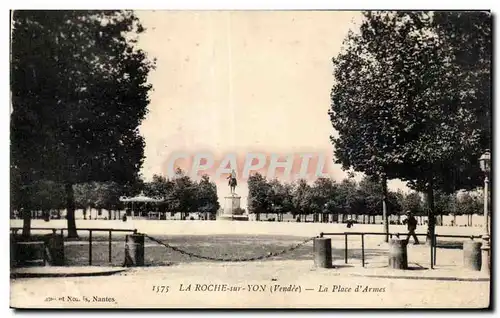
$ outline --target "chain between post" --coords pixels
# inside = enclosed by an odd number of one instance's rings
[[[302,246],[318,237],[312,237],[286,249],[279,252],[270,252],[265,255],[255,257],[243,258],[220,258],[200,255],[190,252],[181,249],[159,240],[146,234],[143,235],[152,241],[153,241],[170,249],[182,254],[201,259],[216,261],[227,262],[237,262],[256,261],[278,256],[292,251]]]

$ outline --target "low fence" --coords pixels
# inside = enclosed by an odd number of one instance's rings
[[[89,245],[88,250],[88,264],[92,266],[92,261],[93,233],[98,232],[108,233],[108,255],[109,263],[112,263],[112,244],[113,232],[122,233],[129,233],[144,236],[159,244],[178,252],[191,256],[210,260],[223,261],[251,261],[273,257],[293,250],[314,239],[314,237],[308,239],[287,249],[277,252],[264,254],[258,257],[242,258],[216,258],[208,256],[198,255],[188,252],[168,244],[145,234],[138,233],[136,229],[93,228],[78,228],[77,231],[88,231],[88,241]],[[365,267],[365,236],[387,236],[390,238],[395,237],[399,238],[408,235],[407,233],[392,233],[370,232],[320,232],[319,237],[330,236],[344,236],[344,255],[345,263],[348,264],[349,236],[358,236],[361,240],[361,258],[362,266]],[[437,238],[454,238],[469,239],[473,240],[482,237],[477,235],[443,235],[435,234],[431,243],[429,246],[430,250],[430,263],[432,270],[437,261]],[[67,228],[61,228],[41,227],[30,229],[33,231],[51,231],[55,236],[59,230],[61,237],[64,237],[64,231],[68,232]],[[22,230],[22,227],[12,227],[11,231],[15,238],[18,231]],[[421,237],[426,237],[428,233],[416,233],[415,235]],[[140,244],[144,245],[144,239]]]
[[[344,236],[345,247],[344,250],[344,255],[345,263],[348,264],[348,236],[361,236],[361,253],[362,267],[365,267],[365,242],[364,238],[368,235],[377,236],[389,236],[390,239],[394,236],[398,238],[403,236],[407,236],[409,233],[391,233],[369,232],[320,232],[319,237],[330,236]],[[437,260],[437,243],[437,238],[470,238],[472,241],[476,238],[481,238],[481,236],[469,235],[443,235],[435,234],[430,245],[429,244],[430,252],[430,261],[431,269],[433,269],[436,264]],[[416,237],[421,236],[428,237],[427,233],[415,233]]]
[[[89,265],[92,265],[92,251],[93,233],[98,232],[108,232],[108,257],[109,263],[112,263],[112,232],[131,233],[137,233],[137,229],[121,229],[99,228],[78,228],[77,231],[88,231],[89,235],[88,237],[89,249],[88,251],[89,255]],[[64,231],[68,231],[67,228],[58,228],[43,227],[39,228],[31,228],[32,231],[51,231],[54,235],[59,231],[61,236],[64,236]],[[10,229],[12,234],[16,236],[18,231],[22,231],[22,227],[11,227]]]

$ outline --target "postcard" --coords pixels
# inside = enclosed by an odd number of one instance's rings
[[[43,10],[12,10],[11,14],[10,213],[10,307],[19,309],[158,308],[164,309],[345,308],[428,308],[481,309],[491,307],[491,195],[492,103],[491,96],[492,16],[490,11],[303,11]]]

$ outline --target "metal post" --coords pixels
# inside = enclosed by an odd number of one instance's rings
[[[345,262],[347,265],[348,261],[348,235],[349,234],[345,233]]]
[[[92,265],[92,230],[89,230],[89,265]]]
[[[365,265],[365,260],[364,245],[364,234],[361,234],[361,238],[362,252],[362,267],[366,266]]]
[[[434,234],[434,249],[433,258],[432,260],[434,265],[436,265],[437,245],[437,234]]]
[[[430,252],[430,265],[431,269],[434,269],[433,260],[433,253],[434,249],[433,244],[434,246],[434,241],[432,237],[431,236]]]
[[[385,233],[384,238],[384,242],[387,243],[389,242],[389,223],[388,219],[387,202],[388,199],[387,194],[387,178],[385,173],[386,172],[382,173],[382,188],[383,192],[382,205],[382,211],[383,217],[384,231]]]
[[[489,180],[488,176],[486,176],[484,182],[484,199],[483,197],[484,203],[484,232],[486,236],[489,236],[488,216],[488,194]]]
[[[109,230],[109,251],[108,249],[109,263],[113,262],[112,261],[112,232],[113,231]]]
[[[481,272],[489,274],[490,272],[490,240],[489,236],[488,215],[488,190],[489,182],[488,175],[486,175],[484,181],[484,226],[484,234],[482,238],[483,241],[481,249],[482,251],[482,259]]]

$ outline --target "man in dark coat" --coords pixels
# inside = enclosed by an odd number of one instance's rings
[[[408,234],[408,236],[406,240],[408,244],[411,235],[412,237],[413,235],[414,243],[415,245],[419,244],[419,242],[418,238],[415,233],[417,227],[417,223],[418,223],[416,219],[409,210],[406,214],[407,215],[407,219],[403,222],[407,224]]]

